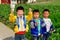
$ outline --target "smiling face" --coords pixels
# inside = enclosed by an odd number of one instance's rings
[[[17,16],[20,17],[22,17],[24,13],[24,8],[22,6],[18,6],[20,7],[17,7],[16,12],[17,12]]]
[[[21,17],[21,15],[22,17],[24,13],[23,10],[18,10],[17,13],[17,15]]]
[[[49,12],[48,11],[44,11],[43,16],[45,17],[43,18],[48,18],[49,16]]]
[[[34,12],[34,13],[33,15],[35,19],[38,19],[39,17],[39,12]]]

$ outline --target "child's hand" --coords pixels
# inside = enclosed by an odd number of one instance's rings
[[[56,31],[57,30],[51,30],[50,33],[52,33]]]
[[[43,36],[43,34],[41,34],[41,39]]]
[[[32,11],[31,7],[30,9],[29,7],[29,11]]]
[[[49,31],[49,33],[52,33],[52,31]]]
[[[45,23],[43,23],[42,26],[43,28],[45,25]]]
[[[14,28],[14,32],[16,32],[14,33],[19,32],[18,27],[17,25],[13,25],[16,26]]]
[[[35,25],[36,27],[38,24],[38,22],[36,22]]]

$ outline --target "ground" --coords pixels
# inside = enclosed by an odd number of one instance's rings
[[[0,40],[14,40],[14,32],[8,27],[2,23],[0,21]]]

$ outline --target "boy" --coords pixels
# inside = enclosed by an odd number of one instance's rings
[[[53,26],[52,22],[50,18],[48,18],[49,16],[50,11],[48,9],[44,9],[43,14],[44,19],[43,17],[44,25],[41,25],[45,27],[42,27],[42,33],[41,31],[42,36],[42,40],[48,40],[50,35],[50,32],[54,31],[53,30]]]
[[[32,40],[39,40],[41,29],[42,21],[39,17],[39,11],[40,10],[37,9],[33,10],[33,18],[30,22],[31,30]]]
[[[18,30],[17,31],[15,34],[15,40],[25,40],[25,36],[26,24],[26,20],[24,14],[24,8],[21,6],[16,9],[17,15],[16,24],[18,25],[18,29],[17,30],[15,26],[14,31]]]
[[[21,6],[19,6],[16,10],[17,14],[16,18],[13,14],[10,14],[9,19],[10,20],[11,19],[12,21],[10,22],[16,22],[15,29],[14,27],[15,35],[15,40],[26,40],[25,37],[26,32],[28,32],[28,25],[26,23],[26,17],[24,15],[24,8]],[[29,17],[28,15],[27,17]],[[11,18],[11,17],[12,17],[13,18]]]

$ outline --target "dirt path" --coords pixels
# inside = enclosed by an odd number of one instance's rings
[[[9,28],[7,26],[0,22],[0,40],[14,40],[14,32]]]

